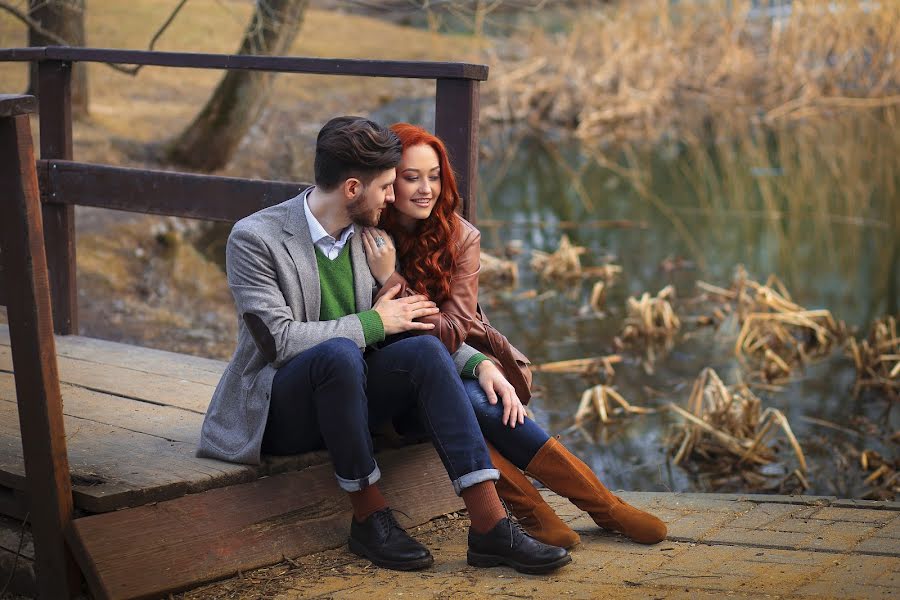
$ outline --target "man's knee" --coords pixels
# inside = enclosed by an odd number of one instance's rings
[[[437,337],[430,335],[421,335],[408,340],[414,344],[417,355],[425,359],[436,360],[442,361],[450,358],[448,350]]]
[[[363,375],[365,371],[365,364],[361,350],[357,347],[356,343],[347,338],[338,337],[323,342],[316,347],[319,366],[328,372],[332,372],[344,376],[351,376],[355,374]]]

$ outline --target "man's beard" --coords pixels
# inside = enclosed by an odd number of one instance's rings
[[[361,227],[374,227],[378,225],[378,210],[366,209],[366,195],[364,189],[357,198],[352,201],[348,206],[348,215],[352,223]]]

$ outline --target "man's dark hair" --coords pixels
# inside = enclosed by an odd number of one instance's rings
[[[348,178],[355,177],[367,184],[378,174],[399,164],[403,148],[399,139],[390,129],[383,127],[368,119],[354,116],[343,116],[331,119],[321,128],[317,139],[314,168],[315,184],[325,191],[331,191]]]

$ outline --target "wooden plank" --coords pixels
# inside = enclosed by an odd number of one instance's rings
[[[456,176],[459,192],[463,200],[462,215],[474,224],[477,216],[476,204],[477,198],[478,149],[479,81],[452,79],[438,79],[436,85],[435,134],[441,138],[447,148]]]
[[[76,62],[99,62],[193,68],[268,71],[292,73],[381,77],[434,79],[438,78],[487,80],[488,67],[484,65],[454,62],[341,59],[270,56],[232,55],[176,52],[142,51],[94,48],[56,47],[39,48],[16,48],[0,50],[0,61],[29,61],[49,59]]]
[[[27,524],[23,523],[24,519],[13,519],[6,517],[0,517],[0,548],[14,553],[19,552],[21,557],[33,561],[35,557],[34,548],[33,537]]]
[[[212,359],[187,355],[104,340],[73,335],[56,337],[57,354],[102,366],[116,366],[159,375],[168,375],[172,377],[212,385],[216,385],[227,363]],[[0,346],[9,346],[8,326],[0,323]]]
[[[37,112],[37,101],[34,96],[26,95],[0,94],[0,118],[15,116],[23,114],[29,114]]]
[[[282,474],[247,484],[205,492],[150,506],[76,519],[70,535],[81,568],[87,573],[93,595],[98,598],[155,598],[256,567],[346,544],[351,514],[346,494],[337,487],[330,464],[295,473]],[[436,516],[461,509],[462,501],[455,495],[444,468],[430,444],[380,454],[378,458],[384,477],[378,484],[391,506],[410,515],[410,520],[397,513],[403,527],[418,525]]]
[[[74,207],[66,205],[43,205],[42,210],[44,237],[52,298],[53,320],[53,330],[60,335],[78,333],[74,214]],[[72,124],[70,100],[71,92],[71,63],[45,60],[38,65],[40,120],[40,147],[42,159],[71,159],[73,155],[72,144]]]
[[[4,486],[0,486],[0,514],[20,520],[24,520],[28,512],[27,503],[27,499],[24,491]]]
[[[85,388],[154,404],[176,407],[201,415],[205,413],[217,383],[200,383],[164,375],[146,373],[139,370],[99,364],[94,362],[60,356],[58,362],[60,381]],[[13,372],[9,348],[0,345],[0,374]]]
[[[28,526],[23,529],[23,519],[11,519],[0,517],[0,588],[11,594],[16,594],[33,597],[37,594],[34,570],[34,550],[33,537]],[[9,580],[8,587],[3,588]]]
[[[0,203],[0,232],[4,241],[5,266],[3,285],[16,291],[8,300],[7,313],[16,374],[15,379],[18,419],[8,419],[3,424],[8,427],[19,423],[24,465],[28,474],[27,485],[36,551],[35,568],[40,596],[47,598],[68,598],[79,588],[80,576],[65,546],[63,532],[72,520],[73,506],[60,392],[56,364],[49,282],[29,116],[0,117],[0,148],[7,153],[0,162],[0,189],[4,189],[4,202]]]
[[[260,466],[241,465],[195,457],[203,415],[189,411],[116,397],[64,384],[62,388],[69,455],[76,506],[89,512],[104,512],[173,498],[186,494],[252,480],[264,475],[305,468],[326,462],[328,458],[325,451],[285,457],[270,457]],[[0,484],[21,490],[25,484],[20,439],[15,425],[15,398],[9,374],[0,375]]]
[[[80,205],[151,214],[221,221],[236,221],[259,210],[282,202],[295,196],[311,185],[306,183],[280,182],[119,167],[67,161],[52,161],[47,163],[49,186],[44,189],[42,199],[45,205]]]

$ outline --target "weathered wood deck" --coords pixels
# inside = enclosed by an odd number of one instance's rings
[[[292,557],[344,544],[350,520],[350,504],[337,486],[325,451],[286,457],[268,457],[261,466],[236,465],[195,456],[203,416],[225,362],[77,336],[55,336],[67,445],[77,519],[68,536],[94,596],[118,598],[153,597]],[[407,514],[398,517],[408,527],[462,507],[434,450],[426,444],[378,454],[385,475],[380,485],[391,504]],[[21,520],[26,513],[25,475],[8,327],[0,324],[0,495],[0,513]],[[8,573],[17,549],[16,521],[0,522],[0,571]],[[18,568],[17,588],[27,590],[32,546],[25,544]]]
[[[90,513],[106,512],[257,479],[264,475],[299,469],[328,462],[326,452],[270,459],[258,467],[233,464],[194,456],[204,413],[226,363],[218,361],[77,336],[57,336],[58,363],[64,404],[66,438],[76,507]],[[25,474],[21,446],[8,326],[0,324],[0,485],[16,490],[25,490]]]

